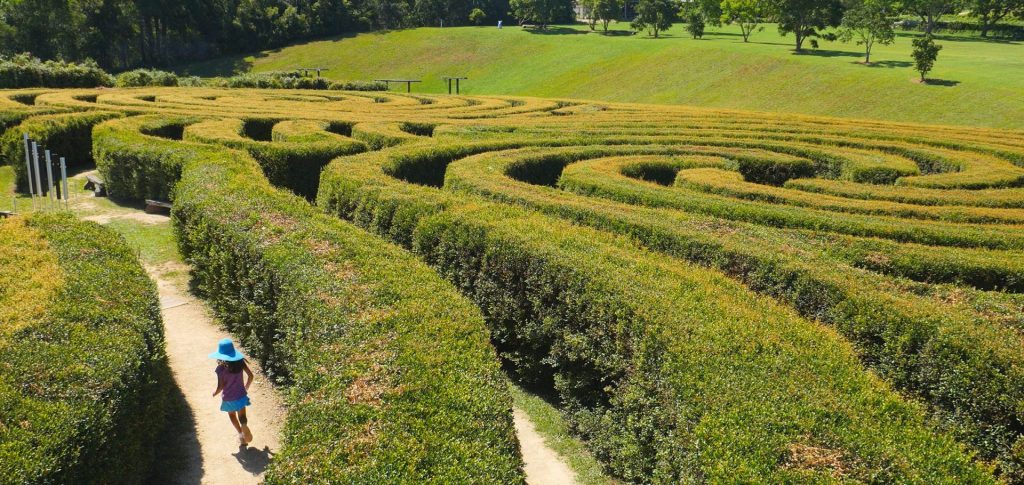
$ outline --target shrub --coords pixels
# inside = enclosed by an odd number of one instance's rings
[[[781,466],[779,457],[795,446],[811,446],[827,435],[830,444],[865,464],[864,474],[880,459],[901,460],[867,438],[855,445],[847,438],[893,433],[910,441],[916,431],[867,429],[868,423],[910,423],[902,418],[866,418],[872,405],[845,407],[841,428],[808,424],[795,416],[834,415],[820,408],[826,401],[856,403],[862,398],[833,396],[806,400],[787,393],[789,378],[800,380],[803,396],[850,392],[864,397],[858,367],[851,355],[838,350],[815,325],[750,296],[718,275],[645,252],[612,236],[509,208],[498,208],[466,195],[450,196],[431,188],[399,184],[367,173],[368,161],[355,156],[349,163],[333,162],[323,177],[319,203],[382,234],[405,234],[395,226],[412,227],[409,244],[482,307],[498,349],[523,379],[555,386],[594,451],[619,477],[638,482],[679,482],[695,477],[763,482],[791,480],[800,473]],[[845,376],[799,377],[782,368],[795,361],[819,364]],[[749,361],[729,351],[766,341],[789,342],[795,338],[805,343],[771,348],[769,360],[753,350]],[[769,333],[786,332],[772,337],[745,334],[754,327]],[[717,453],[707,455],[690,450],[711,445]],[[843,382],[845,391],[829,387],[828,382]],[[801,358],[791,353],[797,348],[810,352]],[[910,469],[891,472],[894,481]],[[935,469],[920,473],[960,473]]]
[[[160,127],[160,118],[119,120],[99,126],[94,134],[101,170],[126,174],[146,165],[174,186],[172,216],[182,251],[195,268],[195,283],[226,323],[273,375],[293,386],[283,448],[277,453],[267,478],[269,482],[344,481],[373,482],[458,482],[517,483],[523,480],[510,412],[510,399],[478,311],[424,266],[400,250],[352,226],[322,214],[297,197],[273,189],[247,153],[217,146],[167,140],[139,134],[140,127]],[[110,177],[112,194],[133,197],[152,188],[120,182],[131,177]],[[171,179],[177,170],[181,181]]]
[[[137,87],[158,86],[171,87],[179,85],[179,79],[176,74],[169,72],[152,69],[137,69],[116,75],[116,86],[121,87]]]
[[[32,298],[23,286],[3,306],[14,305],[18,315],[37,315],[13,327],[7,318],[0,319],[0,422],[8,424],[0,429],[0,481],[7,483],[139,483],[146,477],[166,412],[171,381],[167,366],[156,288],[141,267],[134,254],[121,237],[97,224],[79,221],[69,215],[37,215],[30,218],[0,221],[0,233],[21,235],[0,238],[1,253],[8,255],[12,245],[21,245],[21,257],[36,255],[35,264],[17,278],[41,271],[53,286]]]
[[[222,87],[236,88],[285,89],[343,90],[358,91],[383,91],[387,89],[383,82],[345,81],[333,81],[320,77],[309,77],[298,71],[284,71],[282,72],[247,73],[230,77],[221,82]]]
[[[50,87],[57,88],[114,86],[114,79],[91,60],[80,63],[57,61],[42,61],[26,53],[8,57],[0,57],[0,88],[7,89],[31,87]]]
[[[24,192],[28,190],[28,167],[26,166],[23,134],[28,134],[31,140],[39,144],[40,167],[44,166],[43,151],[47,149],[57,156],[64,156],[69,170],[74,170],[90,166],[94,163],[91,154],[92,137],[91,133],[93,126],[103,121],[124,115],[117,112],[92,111],[88,112],[46,115],[30,117],[0,135],[0,156],[6,164],[13,166],[16,174],[17,189]]]

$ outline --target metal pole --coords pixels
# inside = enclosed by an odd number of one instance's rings
[[[36,187],[40,197],[40,203],[38,209],[41,210],[44,208],[42,204],[42,188],[39,164],[39,158],[38,145],[36,142],[32,142],[32,151],[33,161],[35,172],[35,177]]]
[[[27,133],[23,133],[23,137],[26,165],[26,177],[31,200],[32,200],[33,208],[35,207],[35,195],[33,187],[32,178],[31,158],[29,146],[29,138]]]
[[[52,208],[54,202],[56,198],[54,192],[53,174],[51,157],[51,153],[49,150],[45,150],[46,167],[48,184],[47,187],[47,198]]]
[[[62,193],[65,203],[65,208],[69,210],[69,194],[67,177],[66,164],[65,158],[61,156],[60,161],[60,165],[61,177],[63,184],[63,189]]]

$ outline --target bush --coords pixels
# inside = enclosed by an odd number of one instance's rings
[[[114,79],[91,60],[80,63],[47,60],[45,62],[26,53],[8,57],[0,56],[0,88],[7,89],[31,87],[52,87],[57,88],[114,86]]]
[[[968,464],[955,471],[944,467],[954,462],[920,460],[934,452],[921,449],[939,443],[922,431],[919,412],[866,380],[852,352],[813,323],[797,317],[710,272],[648,253],[614,236],[512,208],[495,206],[463,193],[398,183],[368,170],[380,153],[335,160],[324,172],[319,201],[324,208],[398,240],[408,233],[408,244],[482,307],[495,343],[517,374],[527,382],[554,387],[594,452],[618,476],[634,482],[675,483],[697,477],[710,481],[782,482],[825,477],[825,469],[795,470],[784,465],[793,449],[825,444],[864,467],[849,476],[868,478],[890,460],[904,465],[887,471],[886,480],[899,481],[910,476],[946,477],[960,473],[984,481]],[[897,413],[889,416],[873,415],[881,407]],[[395,163],[379,166],[394,174],[400,164]],[[712,455],[698,452],[704,445],[716,450]],[[436,157],[444,152],[422,148]],[[760,342],[780,342],[765,349]],[[827,403],[845,403],[840,410]]]
[[[166,140],[138,133],[184,121],[149,118],[119,120],[99,126],[94,135],[98,162],[114,196],[139,197],[151,189],[114,173],[130,174],[141,168],[161,173],[154,177],[174,184],[172,215],[181,249],[193,266],[195,283],[227,325],[271,374],[293,386],[283,448],[277,453],[267,478],[269,482],[351,481],[355,482],[522,483],[522,471],[510,413],[510,399],[479,312],[415,258],[357,228],[320,213],[302,199],[270,188],[256,161],[243,152],[218,146]]]
[[[30,218],[0,221],[2,254],[8,255],[12,245],[22,245],[20,256],[41,255],[23,275],[37,271],[56,285],[30,299],[26,287],[3,306],[14,305],[19,315],[36,313],[38,317],[11,328],[7,318],[0,318],[0,404],[0,459],[0,481],[7,483],[140,483],[145,479],[166,414],[172,382],[167,366],[157,291],[123,238],[95,223],[81,222],[69,215],[37,215]],[[25,243],[36,246],[25,252]],[[5,266],[0,264],[0,281]],[[9,238],[13,231],[22,235]]]
[[[277,72],[251,73],[241,74],[222,80],[219,86],[231,88],[287,89],[338,90],[363,91],[383,91],[387,89],[383,82],[343,81],[331,81],[322,77],[309,77],[298,71],[279,71]]]
[[[116,75],[116,86],[121,87],[139,87],[158,86],[171,87],[179,85],[179,79],[176,74],[169,72],[152,69],[137,69]]]
[[[0,155],[5,163],[12,166],[15,170],[17,189],[23,192],[28,191],[28,168],[25,161],[25,150],[22,135],[26,134],[39,145],[40,167],[44,166],[43,152],[47,149],[57,156],[64,156],[69,170],[74,171],[94,164],[91,154],[92,138],[92,127],[103,121],[123,116],[123,113],[113,112],[93,111],[78,113],[54,114],[30,117],[0,135]]]

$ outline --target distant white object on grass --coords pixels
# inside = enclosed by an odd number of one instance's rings
[[[502,29],[502,27],[503,21],[499,20],[497,25],[498,29]]]

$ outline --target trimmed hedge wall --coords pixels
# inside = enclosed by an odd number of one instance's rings
[[[466,194],[452,194],[367,174],[367,157],[353,157],[350,163],[333,162],[325,172],[319,200],[325,209],[383,234],[409,238],[408,244],[482,307],[498,349],[525,381],[553,385],[593,452],[618,476],[639,483],[676,483],[689,481],[775,483],[828,480],[832,469],[791,465],[801,449],[814,448],[843,456],[844,479],[871,481],[990,481],[951,440],[926,430],[920,408],[906,403],[863,371],[853,352],[837,335],[714,273],[643,251],[621,238],[509,207],[496,206]]]
[[[155,456],[167,409],[171,380],[165,356],[160,309],[155,287],[122,237],[94,223],[82,222],[67,214],[35,215],[24,222],[28,229],[43,239],[58,261],[62,283],[45,303],[44,316],[0,340],[0,483],[142,483]],[[22,219],[10,219],[0,225],[22,224]],[[34,305],[38,301],[20,300],[19,305]]]
[[[100,167],[110,173],[160,172],[154,177],[171,182],[179,169],[182,179],[174,186],[172,215],[182,252],[193,265],[195,282],[228,326],[275,377],[291,384],[284,447],[276,454],[266,480],[271,483],[323,482],[404,483],[523,483],[522,464],[510,414],[511,400],[479,311],[423,264],[403,251],[351,225],[322,214],[300,198],[272,188],[251,156],[228,148],[173,141],[142,135],[139,129],[160,123],[152,118],[113,120],[95,129],[95,147]],[[133,198],[146,194],[153,187],[132,183],[133,177],[110,177],[112,195]]]
[[[310,136],[295,142],[287,141],[287,135],[295,136],[293,132],[275,136],[276,120],[248,120],[225,119],[200,122],[185,128],[184,140],[218,144],[246,151],[259,162],[264,174],[272,184],[289,189],[308,199],[315,198],[321,170],[329,161],[337,156],[365,151],[366,145],[358,141],[326,131],[326,125],[307,135],[317,135],[315,139]],[[253,133],[270,135],[264,140],[256,138]],[[248,130],[255,125],[255,130]]]
[[[103,121],[124,116],[119,112],[87,112],[45,115],[30,117],[0,135],[0,155],[6,164],[15,167],[17,190],[24,192],[28,191],[24,143],[21,135],[25,133],[40,145],[40,168],[44,165],[43,149],[49,149],[52,153],[66,158],[69,172],[79,168],[91,166],[94,162],[92,154],[92,127]]]

